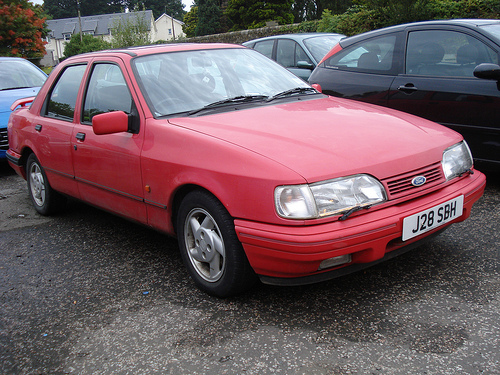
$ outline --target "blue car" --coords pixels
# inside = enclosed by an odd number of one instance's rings
[[[43,71],[30,62],[22,58],[8,57],[0,57],[0,159],[6,158],[6,152],[8,148],[7,129],[8,120],[11,113],[10,107],[15,100],[26,97],[35,96],[45,81],[47,76]]]
[[[294,34],[276,35],[253,40],[243,43],[244,46],[254,49],[268,57],[276,61],[299,77],[307,81],[312,71],[323,57],[329,52],[331,48],[339,42],[346,35],[331,33],[298,33]]]

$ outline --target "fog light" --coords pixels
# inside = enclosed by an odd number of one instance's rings
[[[351,262],[351,257],[350,253],[345,255],[339,256],[327,259],[321,262],[320,266],[319,266],[318,270],[321,270],[337,266]]]

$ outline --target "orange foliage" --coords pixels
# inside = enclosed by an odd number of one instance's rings
[[[0,56],[15,56],[29,58],[41,58],[45,53],[45,43],[41,38],[45,33],[45,17],[41,16],[41,8],[37,7],[25,0],[0,0]]]

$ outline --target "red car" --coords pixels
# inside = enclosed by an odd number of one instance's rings
[[[404,252],[452,223],[465,220],[486,186],[484,174],[474,170],[468,146],[458,133],[426,120],[389,109],[323,95],[274,62],[255,51],[241,46],[218,44],[175,45],[142,47],[85,54],[67,59],[54,70],[36,98],[17,101],[8,126],[9,143],[8,160],[17,173],[27,179],[29,193],[36,210],[45,216],[61,208],[67,195],[177,237],[183,260],[196,284],[207,293],[223,297],[244,291],[258,279],[268,284],[293,285],[315,282],[351,272]]]

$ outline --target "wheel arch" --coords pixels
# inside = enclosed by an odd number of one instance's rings
[[[23,148],[21,152],[21,156],[19,160],[19,169],[22,174],[23,178],[26,179],[27,177],[26,167],[27,161],[30,155],[35,153],[34,152],[31,147],[27,146]]]
[[[211,195],[219,201],[225,207],[221,200],[218,196],[208,189],[200,185],[194,184],[185,184],[187,185],[180,186],[175,192],[173,196],[171,205],[172,209],[171,218],[170,218],[172,226],[177,236],[178,231],[177,224],[177,220],[180,206],[184,198],[190,193],[194,191],[203,191]]]

